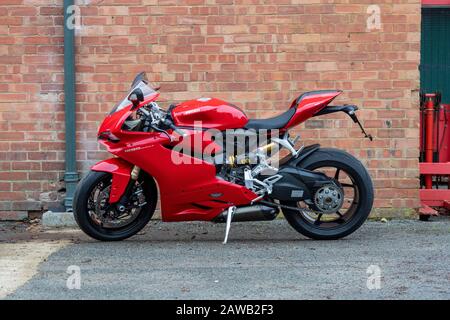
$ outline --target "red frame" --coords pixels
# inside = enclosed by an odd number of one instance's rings
[[[163,221],[179,221],[202,220],[210,221],[232,205],[240,206],[249,204],[258,196],[243,186],[231,183],[216,177],[216,169],[214,165],[198,159],[183,155],[190,163],[175,164],[172,158],[173,151],[169,148],[175,144],[163,133],[157,132],[136,132],[121,130],[124,122],[134,111],[131,104],[123,109],[107,116],[99,130],[99,136],[104,137],[99,141],[105,145],[108,151],[117,157],[102,161],[93,166],[92,170],[112,173],[112,191],[110,197],[110,203],[114,203],[119,200],[129,181],[132,167],[136,165],[153,177],[157,182],[161,198],[161,212]],[[204,126],[221,130],[244,127],[248,120],[244,113],[234,106],[213,98],[207,101],[197,100],[186,101],[175,109],[182,108],[172,113],[176,124],[180,126],[193,126],[193,120],[201,120]],[[294,103],[290,107],[296,107],[296,112],[287,125],[282,129],[286,130],[291,127],[299,124],[315,114],[342,92],[338,91],[319,92],[309,94],[302,99],[297,107]],[[187,128],[188,136],[182,139],[186,141],[192,138],[199,132],[193,128]],[[159,94],[155,93],[139,106],[140,107],[157,99]],[[120,140],[116,141],[104,139],[108,136]],[[221,194],[217,199],[212,194]],[[205,139],[207,144],[212,141]]]
[[[422,205],[434,206],[443,207],[447,207],[450,200],[450,189],[433,189],[419,189],[420,198]],[[445,163],[419,163],[420,174],[430,177],[434,175],[450,175],[450,161]]]

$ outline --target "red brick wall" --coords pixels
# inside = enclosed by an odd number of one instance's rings
[[[100,1],[77,1],[81,9],[81,26],[76,32],[77,112],[77,154],[80,170],[84,171],[94,162],[106,156],[96,144],[96,132],[99,122],[116,101],[122,97],[136,73],[144,69],[152,81],[162,84],[163,105],[200,96],[213,96],[228,100],[245,109],[250,117],[266,117],[285,110],[296,96],[305,91],[320,89],[342,89],[345,93],[336,101],[358,104],[361,108],[360,117],[375,138],[373,142],[363,139],[359,130],[348,118],[332,115],[311,121],[298,128],[306,144],[319,141],[323,145],[343,148],[361,158],[369,168],[377,189],[375,204],[378,208],[410,208],[418,206],[418,120],[417,93],[419,82],[418,66],[420,47],[420,0],[380,1],[381,30],[367,30],[368,7],[373,2],[363,0],[330,2],[325,0],[110,0]],[[4,0],[0,10],[0,144],[0,211],[15,210],[38,210],[49,201],[58,200],[63,167],[64,145],[62,77],[62,9],[58,1],[34,1]]]
[[[62,8],[59,1],[32,1],[2,0],[0,7],[0,218],[13,217],[15,212],[25,212],[29,210],[41,210],[44,202],[58,200],[58,190],[62,187],[58,182],[62,176],[64,153],[63,73],[63,47]]]

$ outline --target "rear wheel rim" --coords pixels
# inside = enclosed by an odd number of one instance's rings
[[[298,213],[302,220],[312,227],[317,229],[328,230],[337,229],[349,224],[354,219],[360,205],[360,188],[356,182],[356,178],[344,167],[336,164],[331,165],[327,164],[307,169],[314,171],[321,171],[334,180],[344,191],[344,202],[342,207],[334,213],[324,213],[311,209],[303,202],[298,202],[296,206],[302,210]]]

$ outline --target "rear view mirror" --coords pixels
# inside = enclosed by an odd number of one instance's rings
[[[128,100],[132,102],[134,107],[135,107],[139,106],[140,102],[144,101],[144,96],[142,90],[139,88],[137,88],[133,90],[128,97]]]

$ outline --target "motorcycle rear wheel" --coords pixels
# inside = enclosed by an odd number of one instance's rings
[[[347,200],[348,204],[348,208],[343,207],[334,214],[326,214],[315,211],[309,208],[304,204],[290,201],[282,201],[281,204],[292,207],[298,207],[304,209],[301,213],[297,210],[283,209],[283,214],[290,225],[297,231],[307,237],[318,240],[332,240],[342,238],[356,231],[365,221],[369,215],[373,204],[374,194],[372,181],[368,172],[361,162],[350,154],[338,149],[326,148],[321,148],[301,162],[298,166],[305,169],[313,171],[321,171],[333,178],[340,183],[345,192],[345,198],[349,197],[349,193],[353,190],[353,200]],[[344,181],[340,180],[345,173]],[[343,213],[339,211],[347,210]]]
[[[130,208],[124,213],[117,217],[110,217],[106,209],[109,205],[109,193],[108,188],[111,187],[112,178],[111,173],[91,171],[78,184],[74,195],[73,206],[74,217],[80,229],[92,238],[103,241],[118,241],[123,240],[132,236],[139,232],[149,221],[155,212],[157,200],[157,190],[155,182],[151,177],[144,175],[136,182],[135,189],[141,190],[142,194],[139,199],[135,197],[133,209],[132,207],[133,203],[128,204]]]

